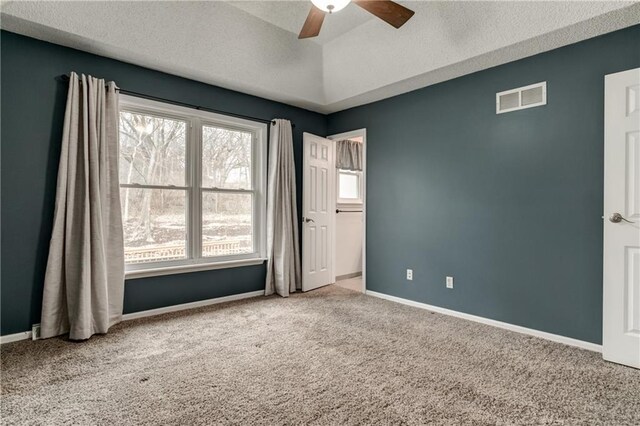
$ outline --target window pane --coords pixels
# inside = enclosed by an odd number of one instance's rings
[[[252,147],[252,133],[209,126],[202,126],[202,186],[212,188],[237,189],[252,189],[251,159]]]
[[[120,183],[131,183],[155,185],[172,185],[185,186],[186,148],[186,122],[167,118],[162,118],[148,115],[122,111],[120,115]]]
[[[232,194],[214,193],[204,191],[202,197],[202,257],[221,256],[253,252],[252,211],[252,194]]]
[[[339,199],[359,199],[359,177],[357,174],[343,173],[339,173]]]
[[[125,262],[131,264],[183,259],[187,257],[186,239],[186,190],[121,188],[121,198],[123,217],[125,256]]]

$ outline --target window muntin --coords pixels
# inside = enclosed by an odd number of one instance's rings
[[[127,272],[167,268],[180,270],[194,264],[200,270],[210,265],[253,259],[259,260],[264,257],[264,224],[266,213],[265,195],[266,177],[264,142],[267,127],[263,124],[145,100],[124,96],[121,102],[120,145],[120,172]]]

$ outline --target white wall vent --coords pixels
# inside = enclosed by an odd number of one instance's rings
[[[530,85],[497,93],[496,96],[496,114],[499,114],[524,109],[544,105],[546,105],[547,95],[546,82],[542,82]]]

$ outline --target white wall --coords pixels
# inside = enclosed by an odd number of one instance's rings
[[[359,212],[357,213],[340,213],[336,214],[336,275],[337,277],[362,271],[362,250],[363,214]],[[346,210],[351,208],[344,206],[338,205],[338,208]],[[361,210],[362,206],[352,208],[354,210]]]

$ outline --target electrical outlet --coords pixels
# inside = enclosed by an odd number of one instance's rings
[[[454,278],[450,276],[447,276],[446,279],[446,288],[451,289],[453,289],[454,283]]]
[[[406,274],[406,279],[410,281],[414,280],[413,279],[413,270],[411,269],[407,269]]]
[[[41,331],[41,325],[39,324],[33,324],[32,327],[32,340],[36,340],[40,339]]]

